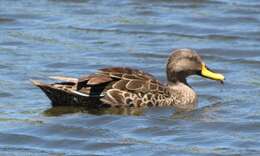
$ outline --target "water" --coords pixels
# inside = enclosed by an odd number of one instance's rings
[[[177,0],[173,1],[165,0],[127,0],[123,1],[109,0],[41,0],[37,1],[29,0],[0,0],[0,126],[0,151],[1,155],[117,155],[246,155],[260,155],[260,75],[260,8],[260,2],[256,0]],[[142,69],[155,75],[159,79],[165,82],[165,61],[173,48],[192,48],[198,51],[210,67],[224,74],[226,78],[224,86],[215,82],[194,76],[188,80],[199,95],[199,108],[193,112],[182,114],[175,114],[173,108],[154,108],[138,111],[137,113],[107,112],[101,114],[85,110],[51,109],[50,102],[40,90],[30,84],[29,79],[38,79],[49,82],[48,76],[57,75],[78,76],[91,73],[97,69],[107,66],[128,66]]]

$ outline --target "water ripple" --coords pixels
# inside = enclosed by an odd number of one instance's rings
[[[124,1],[108,0],[42,0],[37,2],[30,0],[0,1],[0,101],[0,150],[2,155],[259,155],[260,105],[258,104],[260,87],[259,67],[260,63],[259,26],[260,1],[224,0],[128,0]],[[188,81],[199,96],[198,109],[192,112],[184,113],[176,113],[173,108],[87,110],[83,108],[52,108],[49,100],[40,90],[31,85],[28,79],[38,79],[48,82],[48,77],[54,75],[62,75],[76,77],[94,72],[99,68],[110,66],[125,66],[142,69],[153,74],[159,79],[166,83],[165,68],[165,62],[172,50],[177,48],[193,48],[199,53],[210,68],[224,74],[226,79],[224,85],[196,76],[190,77]]]

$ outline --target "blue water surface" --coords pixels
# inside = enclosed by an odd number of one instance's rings
[[[256,0],[245,1],[241,0],[127,0],[120,1],[110,0],[0,0],[0,128],[0,155],[10,156],[31,155],[104,155],[108,156],[123,155],[147,155],[151,156],[164,155],[206,155],[260,155],[260,41],[260,2]],[[197,110],[189,113],[175,114],[173,108],[153,108],[144,110],[141,114],[136,115],[116,114],[110,113],[101,115],[80,111],[67,114],[71,110],[66,110],[60,114],[50,113],[51,104],[47,97],[37,88],[31,85],[30,78],[50,82],[47,76],[62,75],[77,77],[83,74],[89,74],[100,68],[108,66],[125,66],[142,69],[153,74],[161,81],[165,82],[165,61],[172,50],[178,48],[191,48],[196,50],[204,59],[208,66],[224,74],[226,78],[224,85],[195,76],[188,80],[199,95],[199,105]]]

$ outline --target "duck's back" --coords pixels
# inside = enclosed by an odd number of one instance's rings
[[[158,106],[162,106],[169,105],[170,93],[169,88],[163,85],[151,75],[140,70],[133,69],[127,68],[119,68],[115,67],[113,68],[109,68],[101,69],[96,73],[91,75],[80,77],[79,79],[62,77],[56,77],[54,79],[65,80],[65,82],[50,84],[45,84],[38,81],[33,81],[34,84],[42,89],[52,102],[52,106],[84,106],[97,108],[98,107],[119,107],[123,106],[127,107]]]

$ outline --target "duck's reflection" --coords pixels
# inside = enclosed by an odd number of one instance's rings
[[[174,119],[185,119],[192,120],[197,118],[204,119],[205,114],[209,120],[208,115],[212,113],[214,114],[214,112],[219,110],[223,103],[217,102],[211,105],[199,108],[196,110],[188,112],[182,112],[176,111],[170,107],[166,108],[150,107],[152,108],[143,107],[139,108],[131,107],[123,107],[115,108],[117,107],[106,108],[102,108],[96,109],[84,107],[61,106],[58,106],[50,108],[44,111],[44,115],[49,116],[59,116],[67,114],[79,113],[83,113],[95,115],[107,115],[105,114],[112,115],[129,115],[138,116],[143,115],[146,113],[158,114],[158,111],[163,114],[167,114],[169,115],[168,113],[164,113],[170,111],[172,115],[170,115],[173,120]]]
[[[112,114],[113,115],[132,115],[136,116],[143,115],[144,111],[144,108],[108,108],[92,109],[84,107],[72,107],[66,106],[68,107],[59,106],[61,107],[53,107],[44,111],[44,115],[49,116],[59,116],[67,114],[78,113],[86,113],[96,115]]]

